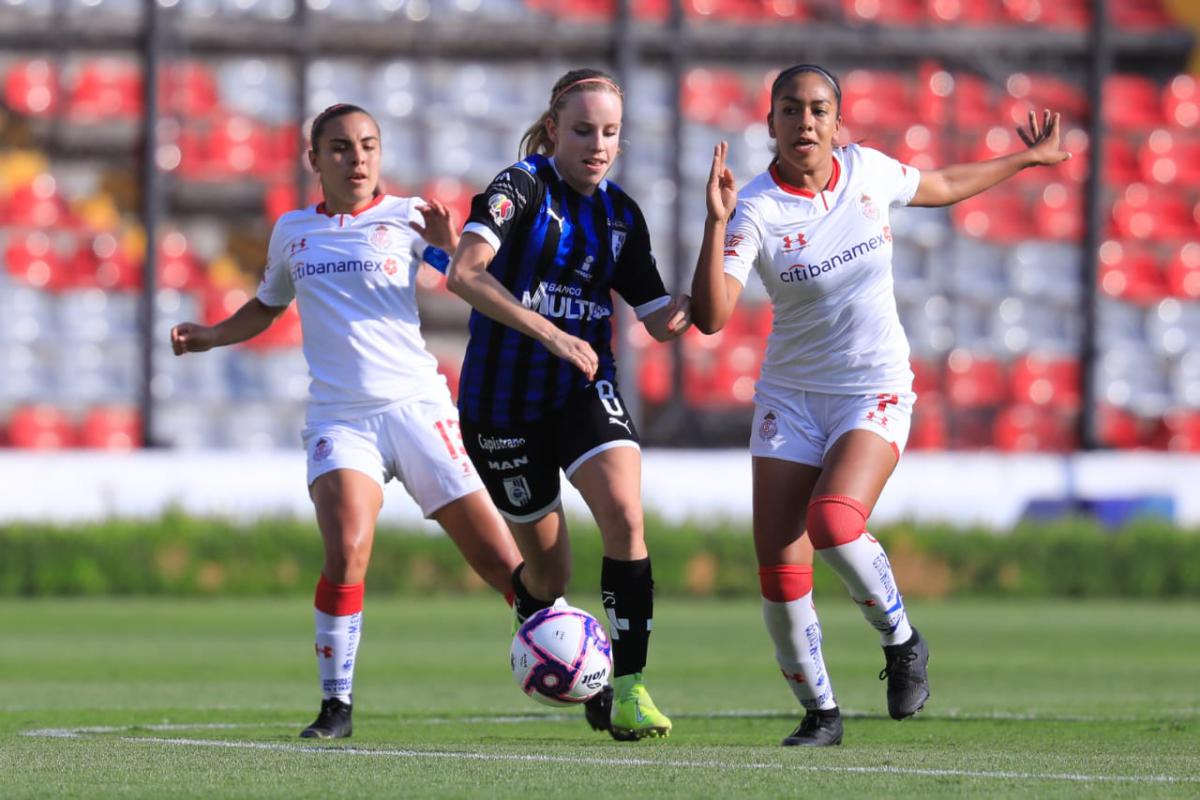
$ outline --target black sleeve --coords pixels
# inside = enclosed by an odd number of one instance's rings
[[[630,200],[633,223],[625,241],[621,246],[612,286],[629,305],[635,308],[651,301],[668,295],[653,255],[648,228],[640,209]]]
[[[536,212],[541,202],[545,187],[537,177],[521,167],[513,166],[498,175],[483,192],[474,196],[466,226],[476,225],[484,227],[493,234],[501,243],[521,221]]]

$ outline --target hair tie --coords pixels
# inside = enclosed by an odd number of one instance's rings
[[[618,86],[613,81],[608,78],[600,76],[595,76],[578,80],[569,84],[558,92],[552,99],[549,106],[552,110],[565,93],[575,87],[585,83],[594,82],[606,84],[614,90],[618,95],[623,97],[623,94]]]

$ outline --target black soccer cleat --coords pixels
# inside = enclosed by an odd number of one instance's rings
[[[887,698],[889,715],[894,719],[901,720],[913,715],[923,708],[930,695],[927,672],[929,653],[927,644],[914,627],[912,636],[905,644],[883,647],[886,663],[879,675],[880,680],[887,679]]]
[[[605,685],[602,691],[584,703],[585,718],[592,729],[596,731],[611,731],[611,713],[613,702],[613,686]]]
[[[823,747],[841,745],[843,736],[843,725],[839,710],[835,708],[826,710],[809,710],[797,728],[788,736],[782,740],[781,745],[786,747],[793,746]]]
[[[352,705],[343,702],[336,698],[332,698],[322,701],[319,714],[315,721],[298,735],[302,738],[332,739],[341,738],[349,738],[352,734]]]

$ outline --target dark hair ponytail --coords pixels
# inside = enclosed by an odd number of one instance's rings
[[[553,155],[553,145],[546,130],[546,121],[552,119],[557,120],[558,113],[569,97],[582,91],[607,91],[612,92],[623,98],[623,92],[613,77],[604,71],[588,68],[582,68],[569,71],[561,77],[554,85],[548,107],[524,133],[519,146],[519,154],[522,159],[537,153]]]

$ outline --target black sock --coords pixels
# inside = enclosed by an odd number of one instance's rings
[[[649,557],[632,561],[621,561],[605,557],[602,562],[601,584],[603,605],[608,616],[609,629],[613,647],[614,677],[640,672],[645,668],[653,611],[653,582]]]
[[[553,604],[554,600],[543,600],[536,598],[529,592],[520,578],[525,565],[523,561],[514,571],[512,575],[512,586],[514,594],[514,609],[517,615],[519,622],[523,622],[531,616],[541,610],[549,607]]]

